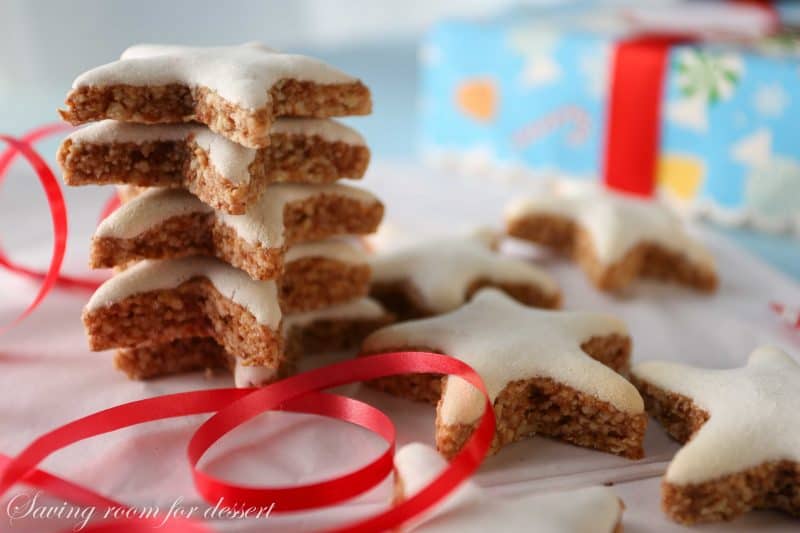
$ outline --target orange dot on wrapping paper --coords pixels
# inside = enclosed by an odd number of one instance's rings
[[[456,106],[462,113],[471,118],[481,122],[488,122],[492,120],[496,113],[498,105],[498,96],[497,85],[494,80],[485,78],[480,78],[462,81],[456,88],[455,97]]]

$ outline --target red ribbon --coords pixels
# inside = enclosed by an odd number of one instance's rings
[[[661,107],[665,74],[670,47],[678,43],[690,41],[690,37],[673,35],[647,35],[624,40],[617,44],[612,61],[610,97],[608,101],[604,182],[609,188],[641,196],[652,196],[656,185],[658,157],[660,149]]]
[[[68,233],[65,201],[57,180],[47,164],[33,147],[33,143],[59,133],[71,130],[71,126],[60,123],[55,123],[35,128],[18,139],[5,135],[0,136],[9,146],[0,156],[0,183],[2,183],[11,164],[18,155],[22,155],[34,169],[46,194],[51,213],[54,235],[54,244],[50,264],[48,270],[42,271],[30,268],[15,262],[0,248],[0,266],[15,274],[41,282],[39,293],[30,306],[12,323],[17,323],[33,311],[53,287],[72,288],[95,290],[103,281],[96,278],[70,276],[59,273],[65,252]],[[115,194],[109,201],[103,211],[103,218],[120,204]]]
[[[657,166],[660,147],[661,111],[669,50],[673,45],[695,41],[697,36],[653,33],[626,39],[616,45],[612,59],[610,93],[607,105],[607,120],[603,178],[607,187],[623,192],[647,197],[654,196],[657,180]],[[777,11],[772,0],[733,0],[733,2],[763,9],[771,19],[771,32],[777,31],[780,25]]]
[[[780,19],[780,15],[775,5],[774,0],[728,0],[734,4],[738,4],[752,7],[760,9],[770,18],[770,33],[778,31],[781,25]]]
[[[50,209],[54,233],[53,251],[48,270],[44,273],[32,270],[12,262],[4,252],[0,249],[0,265],[12,272],[42,280],[42,283],[34,299],[12,323],[0,329],[0,333],[18,323],[29,315],[43,300],[57,282],[66,247],[67,229],[67,219],[65,202],[58,183],[47,164],[32,147],[27,141],[17,139],[7,135],[0,135],[0,139],[10,146],[11,153],[7,152],[0,156],[0,179],[15,155],[19,153],[28,161],[37,174],[45,192]]]
[[[23,481],[85,504],[127,507],[90,490],[35,469],[46,457],[63,448],[88,438],[146,422],[217,411],[192,435],[186,451],[198,491],[212,506],[221,498],[239,505],[259,507],[275,503],[274,513],[317,508],[347,500],[377,485],[392,471],[392,459],[395,443],[395,429],[390,420],[374,407],[351,398],[319,392],[328,388],[371,379],[411,373],[434,373],[460,377],[478,388],[485,396],[484,413],[471,437],[442,473],[426,487],[400,504],[369,518],[335,529],[350,532],[382,531],[396,527],[425,511],[440,501],[473,473],[487,453],[495,431],[495,422],[492,406],[480,376],[460,360],[439,354],[420,352],[398,352],[350,360],[297,375],[258,389],[217,389],[174,394],[123,404],[71,422],[39,437],[14,458],[7,460],[0,473],[0,496],[16,483]],[[310,413],[339,419],[359,425],[377,433],[389,443],[386,451],[367,465],[340,477],[305,486],[285,488],[258,488],[233,484],[213,477],[197,468],[197,464],[207,450],[223,436],[242,424],[268,410]],[[127,531],[144,531],[152,528],[152,520],[125,520]],[[196,523],[173,524],[173,531],[198,531]]]
[[[39,437],[13,458],[0,454],[0,497],[18,482],[23,482],[80,505],[125,509],[129,507],[92,490],[36,468],[46,457],[63,448],[88,438],[150,421],[214,412],[196,431],[188,444],[187,455],[197,490],[212,505],[221,499],[248,507],[275,504],[275,513],[324,507],[349,499],[374,487],[392,472],[396,429],[386,415],[369,405],[352,398],[321,392],[328,388],[383,377],[416,373],[432,373],[460,377],[478,388],[485,397],[484,412],[473,434],[443,472],[426,487],[400,504],[369,518],[341,527],[335,531],[362,532],[392,529],[427,510],[444,498],[473,473],[487,453],[495,432],[495,421],[492,405],[480,376],[466,364],[450,356],[421,352],[398,352],[355,359],[294,376],[259,389],[219,389],[180,393],[131,402],[101,411],[66,424]],[[242,424],[267,410],[281,410],[326,416],[359,425],[380,435],[389,444],[385,451],[366,465],[342,476],[305,486],[289,487],[260,487],[240,486],[207,474],[197,467],[198,462],[219,439]],[[52,216],[55,235],[53,255],[47,272],[43,273],[14,264],[3,255],[1,265],[13,272],[43,281],[35,299],[14,322],[22,320],[39,305],[57,282],[90,288],[97,282],[64,277],[59,274],[66,246],[67,220],[64,200],[55,176],[30,143],[62,129],[52,126],[38,129],[21,139],[0,135],[11,146],[0,158],[0,179],[17,152],[26,158],[36,172],[45,190]],[[163,525],[153,518],[109,521],[86,526],[85,532],[149,532],[157,524],[162,531],[181,533],[209,532],[208,526],[199,522],[175,519]],[[120,201],[114,196],[104,210],[104,214],[112,210]]]

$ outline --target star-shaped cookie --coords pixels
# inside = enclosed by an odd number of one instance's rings
[[[138,45],[127,49],[118,60],[85,72],[76,79],[66,101],[67,109],[60,111],[61,117],[75,125],[107,118],[148,124],[159,123],[201,122],[214,131],[250,148],[260,148],[268,145],[270,128],[275,118],[280,116],[325,117],[368,114],[372,109],[369,89],[360,81],[316,59],[300,55],[282,53],[257,43],[248,43],[239,46],[197,47],[162,45]]]
[[[713,258],[702,246],[688,235],[680,219],[669,209],[657,201],[637,198],[591,186],[562,187],[514,202],[508,206],[506,214],[507,232],[512,236],[533,242],[570,255],[579,263],[593,283],[602,290],[614,291],[626,288],[636,277],[647,277],[677,282],[702,291],[712,291],[716,288],[717,280]]]
[[[98,226],[93,237],[89,264],[95,268],[114,267],[143,259],[175,258],[190,255],[214,255],[245,271],[254,279],[274,279],[280,275],[290,247],[336,236],[368,233],[376,229],[383,215],[383,205],[375,196],[365,190],[338,184],[321,185],[291,184],[275,184],[268,188],[258,201],[243,215],[232,215],[214,210],[183,189],[151,189],[125,203]]]
[[[529,494],[513,497],[496,497],[482,489],[471,481],[467,480],[442,502],[421,517],[413,520],[404,529],[421,533],[443,533],[447,532],[470,533],[482,533],[496,529],[500,523],[502,532],[513,533],[612,533],[620,530],[623,508],[621,500],[608,487],[596,487],[546,494]],[[446,461],[432,448],[420,443],[411,443],[401,448],[395,456],[395,501],[402,501],[412,496],[433,480],[446,467]]]
[[[371,295],[401,319],[416,318],[444,313],[455,309],[463,304],[480,288],[488,286],[500,289],[522,303],[536,307],[557,308],[560,301],[560,293],[556,282],[542,270],[527,262],[515,258],[505,257],[493,251],[477,237],[456,237],[448,239],[441,239],[412,246],[399,251],[376,255],[371,261],[373,276]]]
[[[642,399],[632,384],[615,371],[625,371],[630,355],[630,341],[625,323],[613,317],[594,313],[541,310],[523,306],[496,289],[481,289],[471,301],[455,311],[435,317],[401,323],[378,330],[367,338],[362,345],[362,355],[412,349],[436,351],[463,360],[480,374],[495,407],[497,426],[492,451],[529,435],[539,434],[633,458],[641,458],[646,419]],[[438,402],[436,418],[436,444],[442,455],[451,457],[462,447],[482,414],[484,402],[480,393],[464,380],[456,377],[443,379],[435,375],[415,375],[407,377],[387,378],[376,383],[379,388],[409,398]]]
[[[687,524],[731,519],[754,508],[774,508],[800,516],[800,373],[800,366],[784,352],[774,347],[762,347],[751,353],[746,367],[723,370],[702,369],[669,362],[647,362],[637,365],[632,372],[633,379],[644,397],[648,410],[674,438],[687,444],[675,455],[662,481],[662,507],[672,519]]]
[[[376,329],[391,322],[392,318],[377,302],[365,297],[311,311],[283,315],[279,330],[282,357],[259,364],[246,364],[244,358],[230,352],[212,336],[179,338],[163,343],[152,343],[116,350],[114,365],[133,379],[147,379],[172,374],[204,369],[226,368],[232,371],[236,387],[247,387],[260,386],[293,373],[300,357],[318,353],[352,349],[358,346],[365,336]],[[237,334],[236,328],[229,325],[230,333]]]
[[[343,178],[357,179],[362,177],[368,165],[370,154],[364,140],[356,131],[332,119],[282,118],[275,121],[270,131],[270,145],[264,148],[252,149],[235,143],[199,124],[138,124],[107,120],[88,125],[68,136],[59,148],[58,157],[65,183],[70,186],[116,184],[155,187],[182,187],[197,195],[204,203],[230,214],[242,214],[257,200],[268,185],[281,182],[328,184]]]
[[[274,359],[280,352],[280,329],[283,313],[278,283],[274,280],[261,281],[253,280],[244,272],[213,258],[203,257],[187,257],[179,259],[156,261],[149,260],[141,261],[104,282],[91,297],[83,312],[83,319],[91,349],[95,351],[167,342],[180,338],[215,335],[228,351],[237,355],[265,361]]]

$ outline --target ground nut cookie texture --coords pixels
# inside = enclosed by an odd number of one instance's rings
[[[367,295],[369,289],[370,269],[362,252],[357,245],[333,240],[296,245],[290,249],[285,258],[285,268],[278,281],[281,306],[286,312],[310,311],[362,297]]]
[[[481,289],[471,301],[455,311],[440,316],[392,325],[370,335],[362,344],[362,354],[425,348],[461,359],[481,374],[494,406],[497,425],[492,451],[517,440],[537,434],[559,438],[571,443],[634,458],[642,458],[646,416],[642,400],[634,386],[614,369],[626,370],[630,356],[630,342],[625,324],[613,317],[591,313],[541,310],[523,306],[496,289]],[[416,376],[412,381],[404,377],[383,379],[377,383],[380,388],[399,395],[429,401],[438,397],[436,421],[436,440],[439,451],[449,458],[459,451],[482,415],[484,404],[482,394],[460,378],[441,378],[437,376]]]
[[[644,277],[676,282],[701,291],[710,292],[716,290],[717,280],[713,257],[697,242],[688,235],[680,219],[665,206],[656,201],[641,199],[601,189],[595,186],[558,189],[538,195],[534,198],[517,201],[509,205],[506,216],[507,232],[512,236],[539,244],[572,256],[580,265],[594,284],[602,290],[617,291],[626,287],[638,277]]]
[[[524,494],[512,497],[497,497],[487,492],[468,479],[432,509],[408,524],[408,529],[419,532],[433,532],[456,531],[473,532],[492,531],[498,529],[498,520],[502,521],[501,530],[511,532],[536,531],[582,533],[613,533],[622,531],[621,523],[624,505],[611,489],[606,487],[592,487],[583,489],[545,494]],[[411,443],[401,448],[395,456],[395,503],[402,502],[421,490],[446,468],[446,461],[432,448],[420,443]]]
[[[245,271],[254,279],[274,279],[283,273],[286,253],[295,246],[336,236],[369,233],[376,229],[383,216],[383,204],[368,191],[342,185],[310,185],[281,184],[270,187],[245,215],[231,215],[214,210],[183,189],[156,189],[148,191],[125,203],[99,225],[93,237],[89,263],[96,268],[122,266],[136,260],[147,259],[175,258],[191,255],[213,255]],[[337,253],[341,259],[345,254]]]
[[[648,411],[678,440],[686,443],[673,458],[662,481],[662,507],[670,518],[684,524],[730,520],[752,509],[777,509],[800,517],[800,411],[797,398],[800,387],[800,365],[778,348],[761,347],[751,354],[745,367],[725,370],[701,369],[668,362],[646,362],[633,367],[632,378],[644,397]]]
[[[193,124],[159,125],[132,124],[109,120],[89,125],[68,136],[59,149],[58,158],[66,185],[107,184],[186,188],[207,204],[231,214],[243,214],[270,183],[289,182],[323,184],[346,178],[356,179],[362,177],[368,165],[370,154],[361,135],[337,121],[320,119],[284,118],[273,123],[268,148],[252,149],[236,144],[200,125]]]
[[[305,56],[281,53],[257,43],[250,43],[239,46],[199,47],[156,45],[137,45],[126,50],[119,60],[93,69],[77,77],[66,100],[67,109],[60,111],[61,117],[73,124],[108,119],[149,124],[164,123],[199,122],[236,143],[252,148],[262,148],[270,144],[270,131],[276,118],[282,116],[323,118],[327,117],[369,114],[372,108],[370,90],[360,81],[318,60]]]
[[[313,311],[284,315],[280,331],[282,351],[279,359],[259,362],[249,361],[230,352],[212,336],[194,336],[177,338],[170,341],[142,345],[118,350],[115,357],[115,365],[133,379],[148,379],[166,375],[205,369],[211,371],[219,368],[231,370],[237,387],[261,386],[293,373],[298,358],[321,352],[347,350],[357,347],[368,334],[392,321],[392,317],[376,302],[367,297]]]
[[[277,364],[281,356],[281,339],[279,333],[282,319],[277,284],[273,281],[254,281],[243,272],[214,259],[206,258],[187,258],[167,261],[143,261],[116,275],[99,287],[85,307],[83,318],[92,350],[162,343],[178,338],[212,336],[230,353],[254,362]]]
[[[557,308],[560,301],[560,292],[555,281],[543,271],[530,263],[495,253],[477,237],[431,241],[394,252],[376,255],[371,262],[373,273],[371,294],[401,319],[416,318],[444,313],[455,309],[460,306],[482,287],[497,287],[522,303],[536,307]]]

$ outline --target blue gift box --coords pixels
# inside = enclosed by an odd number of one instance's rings
[[[523,14],[518,13],[488,22],[444,21],[432,28],[421,48],[421,142],[423,152],[436,162],[456,162],[470,170],[506,170],[529,179],[554,175],[597,180],[602,168],[611,59],[617,42],[624,36],[618,14],[603,12],[539,12]],[[751,223],[766,230],[800,229],[800,136],[795,132],[800,120],[800,38],[784,33],[725,44],[712,41],[671,47],[668,57],[661,109],[661,141],[656,174],[658,194],[691,211],[705,213],[725,223]]]

